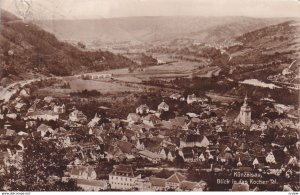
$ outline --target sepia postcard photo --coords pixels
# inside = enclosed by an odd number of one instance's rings
[[[299,118],[300,66],[300,0],[0,0],[0,193],[10,195],[23,192],[24,195],[37,192],[129,192],[223,192],[246,191],[283,192],[290,195],[298,195],[300,188],[300,122]]]

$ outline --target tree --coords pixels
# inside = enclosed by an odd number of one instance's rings
[[[157,65],[158,61],[152,57],[148,56],[143,53],[141,57],[141,63],[142,67]]]
[[[79,187],[77,187],[77,182],[74,180],[72,179],[67,182],[58,181],[54,183],[55,184],[49,186],[49,190],[46,191],[83,191],[83,189]]]
[[[52,185],[48,180],[50,176],[55,176],[62,177],[66,168],[68,161],[63,158],[66,153],[64,149],[59,148],[54,141],[49,141],[45,142],[33,140],[28,140],[27,144],[28,144],[23,156],[22,168],[20,171],[18,179],[22,181],[20,185],[14,190],[39,191],[49,190],[54,189]],[[68,186],[70,187],[72,183],[69,183],[64,187]],[[62,183],[61,186],[65,186]]]
[[[81,49],[85,49],[86,48],[86,44],[85,46],[82,42],[78,42],[77,44],[79,48],[80,46]]]

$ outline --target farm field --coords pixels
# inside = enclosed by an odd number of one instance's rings
[[[150,78],[163,79],[170,79],[178,77],[186,77],[190,78],[195,75],[195,76],[199,76],[203,75],[205,77],[210,77],[217,72],[216,67],[207,67],[206,64],[201,64],[198,62],[181,61],[177,61],[170,64],[158,65],[145,68],[141,71],[130,72],[125,68],[106,71],[87,73],[90,75],[103,74],[112,74],[114,80],[126,82],[136,83],[140,83],[144,80],[149,80]]]

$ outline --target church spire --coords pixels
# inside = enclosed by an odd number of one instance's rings
[[[244,105],[247,105],[248,98],[247,93],[247,91],[244,99]]]
[[[241,108],[240,112],[239,119],[241,123],[247,126],[250,126],[251,124],[251,109],[248,105],[247,100],[248,102],[248,97],[247,92],[244,99],[244,102]]]

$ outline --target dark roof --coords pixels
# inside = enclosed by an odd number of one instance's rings
[[[188,135],[185,137],[184,137],[183,141],[188,142],[201,142],[203,140],[203,136],[201,135],[194,135],[190,134]]]
[[[131,151],[135,146],[132,144],[128,142],[124,141],[119,141],[118,140],[117,145],[120,149],[122,152],[126,153],[130,153]]]
[[[10,154],[6,151],[4,152],[0,152],[0,160],[4,160],[3,159],[8,157],[9,155]]]
[[[152,114],[151,114],[147,115],[147,116],[143,118],[143,120],[150,121],[154,123],[160,123],[161,122],[159,118],[156,116]]]
[[[124,131],[124,135],[125,135],[130,138],[136,135],[136,132],[132,130],[126,129]]]
[[[131,165],[123,165],[121,164],[117,166],[111,173],[113,175],[118,175],[123,176],[134,177],[134,175],[133,170]]]
[[[260,156],[256,157],[259,163],[262,164],[266,164],[267,163],[265,157],[263,156]]]
[[[283,145],[281,146],[285,145],[286,142],[284,137],[277,137],[272,143],[279,145]]]
[[[193,148],[191,147],[184,147],[183,149],[182,147],[182,152],[184,155],[189,154],[193,154]]]

